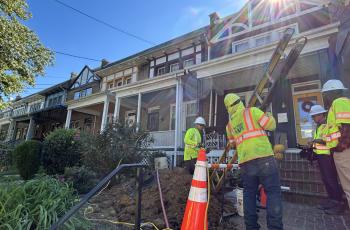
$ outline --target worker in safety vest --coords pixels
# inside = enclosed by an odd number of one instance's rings
[[[197,159],[199,148],[201,147],[202,139],[202,132],[205,127],[206,123],[203,117],[197,117],[194,122],[195,126],[196,127],[190,128],[186,131],[186,133],[184,139],[185,147],[184,154],[184,158],[185,166],[189,172],[189,173],[193,174],[194,172],[195,166]]]
[[[345,88],[341,81],[337,80],[328,80],[323,86],[322,91],[325,104],[327,108],[329,108],[327,119],[327,134],[324,139],[328,147],[334,152],[333,156],[335,164],[342,187],[346,195],[350,207],[350,99],[344,96]],[[326,210],[326,213],[331,214],[336,214],[340,213],[344,210],[338,206],[337,208]]]
[[[330,149],[326,146],[326,142],[322,139],[327,135],[326,116],[327,111],[320,105],[313,105],[310,110],[310,115],[313,119],[317,126],[317,127],[314,133],[314,140],[310,144],[313,148],[314,153],[317,155],[317,159],[321,173],[321,177],[326,189],[328,195],[328,199],[321,203],[317,208],[324,210],[332,209],[336,209],[343,210],[344,206],[342,200],[342,196],[343,192],[341,187],[338,182],[338,177],[336,169],[333,158]]]
[[[259,184],[262,184],[267,195],[267,224],[268,229],[283,229],[282,216],[282,203],[280,181],[277,164],[274,155],[272,147],[265,130],[273,131],[276,127],[276,123],[274,118],[255,107],[249,108],[245,108],[238,95],[232,93],[225,95],[224,102],[225,106],[229,114],[229,123],[230,128],[228,136],[234,139],[238,156],[238,161],[241,171],[241,176],[244,188],[243,192],[244,214],[246,229],[260,229],[257,222],[258,218],[256,211],[256,196]]]

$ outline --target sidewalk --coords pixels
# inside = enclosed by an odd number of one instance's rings
[[[350,213],[348,209],[345,214],[341,216],[332,216],[325,214],[320,210],[313,206],[285,202],[283,203],[284,207],[283,220],[285,230],[350,230]],[[243,217],[232,217],[229,222],[237,224],[234,229],[245,229]],[[261,226],[261,230],[267,230],[266,225],[265,210],[259,210],[259,222]]]

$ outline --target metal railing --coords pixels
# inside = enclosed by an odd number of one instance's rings
[[[140,229],[141,221],[141,198],[143,182],[143,168],[147,167],[147,165],[138,163],[139,164],[123,164],[119,166],[116,168],[99,182],[90,192],[85,195],[79,203],[74,206],[62,217],[54,224],[52,225],[50,229],[53,230],[58,230],[60,226],[61,226],[71,217],[77,212],[78,212],[81,207],[88,202],[90,198],[91,198],[102,189],[102,187],[124,168],[137,168],[137,187],[136,204],[135,227],[135,229]]]

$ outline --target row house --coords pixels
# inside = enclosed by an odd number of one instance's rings
[[[271,139],[292,148],[298,143],[304,144],[312,137],[313,123],[307,112],[312,104],[323,104],[320,89],[323,82],[335,76],[332,67],[332,58],[329,47],[329,38],[338,32],[339,21],[331,19],[329,9],[329,1],[303,0],[276,1],[258,0],[251,0],[246,3],[244,7],[234,14],[221,19],[216,13],[210,15],[210,25],[118,61],[104,64],[94,72],[100,77],[100,92],[93,96],[94,100],[87,100],[67,106],[73,110],[78,106],[88,108],[93,103],[97,110],[103,108],[99,126],[102,130],[106,123],[114,118],[139,124],[142,129],[149,131],[155,140],[152,147],[181,153],[183,146],[183,135],[187,128],[191,127],[196,116],[203,116],[208,124],[205,137],[208,146],[221,150],[225,144],[225,126],[228,120],[223,101],[224,96],[231,92],[238,93],[244,102],[249,100],[256,84],[262,75],[275,48],[284,31],[288,28],[293,28],[295,33],[286,51],[288,53],[296,39],[303,36],[308,37],[308,42],[300,57],[288,75],[280,83],[270,109],[278,121],[278,127]],[[281,70],[280,65],[275,74]]]
[[[0,134],[8,139],[35,138],[42,138],[46,132],[58,127],[74,128],[93,133],[102,132],[108,123],[116,119],[136,125],[149,133],[155,141],[149,148],[163,150],[173,157],[173,163],[179,165],[178,161],[183,153],[183,139],[185,131],[192,126],[196,116],[203,116],[208,123],[203,137],[205,145],[211,149],[208,155],[210,160],[217,160],[226,144],[225,129],[228,119],[223,100],[226,94],[233,92],[241,96],[243,102],[249,101],[255,87],[265,70],[279,40],[287,28],[293,28],[295,32],[286,50],[286,56],[298,38],[306,36],[308,41],[300,56],[289,73],[279,82],[269,110],[277,120],[277,130],[270,135],[271,142],[284,144],[288,149],[285,159],[281,164],[281,175],[283,185],[290,186],[293,193],[311,195],[309,199],[325,193],[317,170],[298,158],[295,148],[297,143],[305,144],[312,138],[314,125],[308,113],[313,104],[323,105],[321,87],[324,82],[332,78],[340,78],[349,84],[350,49],[349,45],[348,0],[341,7],[328,0],[250,0],[236,13],[223,18],[216,13],[209,15],[209,22],[207,26],[115,62],[102,61],[101,66],[92,69],[85,65],[79,74],[72,74],[71,79],[58,86],[20,100],[13,103],[13,108],[0,113]],[[272,77],[276,77],[281,72],[282,60]],[[50,110],[50,99],[55,106]]]
[[[66,116],[66,105],[65,107],[66,90],[70,83],[70,80],[68,80],[32,95],[22,98],[18,98],[12,102],[11,107],[0,113],[0,136],[2,141],[16,141],[34,139],[41,140],[51,131],[58,127],[64,127]]]
[[[263,74],[279,39],[287,28],[292,28],[296,31],[287,49],[286,55],[298,37],[306,36],[309,40],[300,57],[284,80],[280,82],[272,103],[269,109],[276,118],[278,123],[277,130],[271,138],[273,142],[281,143],[292,149],[298,143],[306,143],[312,136],[313,123],[307,112],[312,104],[323,104],[320,89],[322,84],[328,79],[336,76],[333,66],[334,59],[329,39],[338,33],[339,20],[331,17],[330,2],[326,0],[283,0],[279,1],[261,0],[250,0],[237,12],[222,19],[216,12],[209,16],[209,25],[126,58],[110,63],[104,59],[100,67],[93,69],[85,66],[77,76],[73,74],[62,89],[64,109],[57,119],[57,126],[76,128],[94,133],[101,132],[108,123],[115,119],[137,124],[153,136],[154,142],[151,147],[181,154],[183,147],[183,137],[185,130],[192,126],[196,116],[203,116],[208,124],[205,135],[206,145],[217,152],[226,145],[225,128],[228,118],[222,99],[226,94],[232,92],[238,93],[244,102],[249,100],[256,84]],[[18,138],[24,138],[24,133],[34,125],[29,107],[43,109],[53,91],[48,91],[21,100],[14,104],[11,117],[4,112],[0,118],[0,122],[10,126],[10,120],[16,121]],[[26,134],[27,138],[37,135],[33,134]],[[277,66],[277,75],[282,67]]]

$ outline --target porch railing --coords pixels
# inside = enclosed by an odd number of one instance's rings
[[[150,134],[152,137],[154,141],[152,145],[151,143],[151,147],[156,148],[174,148],[175,136],[175,131],[171,130],[169,131],[158,131],[150,132]]]

